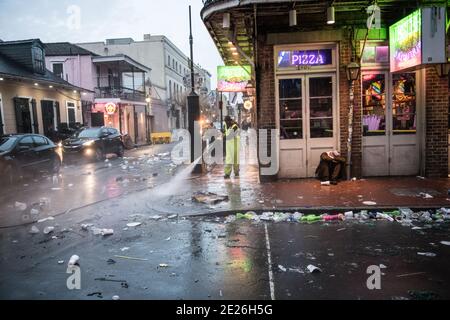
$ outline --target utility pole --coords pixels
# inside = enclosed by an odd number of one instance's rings
[[[192,25],[191,6],[189,6],[189,19],[190,35],[189,39],[190,43],[190,58],[191,80],[191,92],[187,98],[188,118],[188,125],[191,138],[191,163],[193,163],[200,157],[202,157],[202,150],[200,149],[197,155],[196,153],[195,142],[195,137],[200,135],[200,128],[196,128],[200,123],[200,104],[199,97],[195,91],[195,74],[194,67],[193,44]],[[192,172],[196,174],[202,173],[202,164],[197,164]],[[201,143],[200,146],[201,149]]]

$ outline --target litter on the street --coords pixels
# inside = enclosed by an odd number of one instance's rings
[[[450,241],[441,241],[440,243],[447,246],[450,246]]]
[[[36,234],[40,233],[40,231],[36,226],[32,226],[30,231],[28,232],[32,234]]]
[[[418,252],[417,254],[421,256],[432,257],[436,257],[436,254],[435,253],[427,252]]]
[[[19,202],[15,202],[15,208],[20,211],[25,211],[27,208],[27,204]]]
[[[132,227],[137,227],[143,224],[139,222],[132,222],[134,223],[129,223],[128,222],[127,227],[134,228]]]
[[[321,269],[313,265],[309,265],[308,264],[307,269],[310,273],[321,273],[322,271]]]
[[[377,205],[377,203],[372,201],[364,201],[363,204],[369,206],[373,206]]]
[[[286,272],[287,270],[284,266],[280,265],[278,265],[279,270],[283,271],[281,272]]]
[[[70,259],[67,266],[72,267],[78,264],[80,259],[81,258],[77,255],[73,255]]]
[[[52,233],[55,229],[54,227],[50,226],[48,227],[46,227],[43,232],[43,233],[47,235],[48,234]]]
[[[48,221],[53,221],[54,219],[54,217],[46,217],[48,218],[41,219],[36,222],[38,223],[42,223]]]
[[[206,204],[210,205],[214,205],[224,201],[228,201],[229,197],[225,195],[219,195],[214,193],[208,192],[209,193],[200,192],[191,197],[194,202]]]

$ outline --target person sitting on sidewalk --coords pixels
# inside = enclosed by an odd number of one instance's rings
[[[322,153],[320,163],[316,171],[316,176],[321,180],[323,184],[331,184],[336,185],[339,179],[341,179],[344,175],[344,171],[346,160],[344,157],[342,157],[338,151],[330,151],[328,152]]]

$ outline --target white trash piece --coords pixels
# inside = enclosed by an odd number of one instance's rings
[[[45,228],[43,232],[43,233],[47,235],[51,233],[55,230],[55,227],[51,226],[49,226]]]
[[[383,219],[387,220],[391,222],[394,222],[395,220],[395,219],[387,214],[381,213],[377,213],[377,218],[379,219]]]
[[[137,227],[143,224],[139,222],[132,222],[134,223],[129,223],[128,222],[127,227],[134,228],[132,227]]]
[[[286,272],[287,270],[284,266],[280,265],[278,265],[279,270],[283,271],[281,272]]]
[[[377,205],[377,203],[372,201],[364,201],[363,204],[369,206],[373,206]]]
[[[46,217],[48,218],[41,219],[36,222],[41,223],[48,221],[53,221],[54,219],[54,217]]]
[[[319,273],[323,271],[319,268],[313,265],[309,265],[308,264],[307,269],[310,273]]]
[[[32,234],[36,234],[40,233],[40,231],[36,226],[32,226],[30,231],[28,232]]]
[[[436,257],[436,254],[435,253],[427,252],[418,252],[417,254],[421,256],[432,257]]]
[[[114,295],[112,298],[112,300],[116,301],[120,300],[120,297],[118,295]]]
[[[349,211],[344,213],[345,217],[346,220],[350,220],[354,218],[354,214],[353,211]]]
[[[39,215],[40,211],[39,213],[39,210],[33,208],[33,209],[30,210],[30,214],[33,216],[35,216]]]
[[[25,211],[27,209],[27,205],[24,203],[19,202],[15,202],[15,208],[20,211]]]
[[[450,246],[450,241],[441,241],[440,243],[447,246]]]
[[[70,259],[68,263],[68,267],[72,267],[79,263],[80,257],[78,255],[73,255]]]
[[[324,186],[330,186],[331,184],[331,182],[329,181],[328,181],[321,182],[321,185]]]

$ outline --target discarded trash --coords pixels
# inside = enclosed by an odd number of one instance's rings
[[[377,213],[377,218],[380,219],[384,219],[392,222],[395,221],[394,218],[393,218],[387,214],[383,213]]]
[[[341,214],[337,215],[326,215],[322,217],[324,221],[329,221],[344,220],[345,216]]]
[[[421,256],[432,257],[436,257],[436,254],[435,253],[427,252],[418,252],[417,254]]]
[[[171,237],[167,237],[169,238],[165,239],[165,241],[170,241],[171,239]]]
[[[425,199],[430,199],[434,198],[434,197],[427,193],[422,192],[422,193],[419,194],[419,196]]]
[[[40,213],[39,210],[33,208],[32,210],[31,208],[30,214],[34,216],[40,215],[38,214]]]
[[[93,233],[94,235],[98,235],[107,236],[115,234],[113,229],[106,229],[92,228]]]
[[[59,260],[61,261],[58,261],[59,266],[60,265],[64,264],[64,260]]]
[[[20,211],[25,211],[27,209],[27,205],[24,203],[19,202],[15,202],[15,208]]]
[[[282,272],[286,272],[287,270],[284,266],[280,265],[278,265],[278,267]]]
[[[86,231],[90,228],[94,226],[93,224],[82,224],[81,227],[82,230],[85,231]]]
[[[54,217],[46,217],[48,218],[41,219],[36,222],[41,223],[48,221],[53,221],[54,219]]]
[[[210,205],[214,205],[221,202],[230,200],[228,196],[226,196],[218,195],[214,193],[209,192],[207,193],[200,192],[196,194],[192,197],[193,202],[202,203]]]
[[[37,234],[41,231],[35,226],[32,226],[30,231],[29,232],[29,233],[33,234]]]
[[[154,216],[149,217],[149,219],[154,220],[159,220],[163,218],[162,216],[156,215]]]
[[[73,266],[77,265],[80,259],[81,258],[77,255],[73,255],[70,259],[68,263],[69,268],[70,267],[74,267]]]
[[[313,265],[308,265],[307,270],[311,273],[321,273],[322,271],[321,269]]]
[[[321,182],[321,185],[324,186],[330,186],[331,184],[331,182],[329,181],[328,181]]]
[[[127,227],[134,228],[132,227],[137,227],[143,224],[139,222],[135,222],[133,223],[129,223],[128,222]]]
[[[236,219],[239,220],[247,219],[248,220],[252,220],[254,217],[254,215],[250,213],[243,214],[241,213],[237,213],[236,215]]]
[[[122,253],[123,252],[127,251],[131,248],[128,247],[124,247],[120,249]]]
[[[322,216],[312,215],[305,215],[307,216],[303,216],[301,219],[302,222],[315,222],[320,221],[322,220]]]
[[[167,264],[159,264],[159,267],[162,268],[167,268],[170,266]]]
[[[450,246],[450,241],[441,241],[440,243],[447,246]]]
[[[354,218],[354,214],[353,211],[348,211],[350,212],[346,212],[344,213],[345,219],[349,220]]]
[[[43,233],[47,235],[48,234],[52,233],[55,229],[55,227],[49,226],[50,227],[46,227],[43,232]]]
[[[120,300],[120,297],[118,295],[114,295],[112,298],[112,300],[116,301]]]
[[[363,204],[369,206],[373,206],[377,205],[377,203],[372,201],[364,201]]]
[[[438,298],[439,297],[436,293],[429,291],[415,291],[411,290],[407,292],[413,299],[418,300],[434,300]]]

